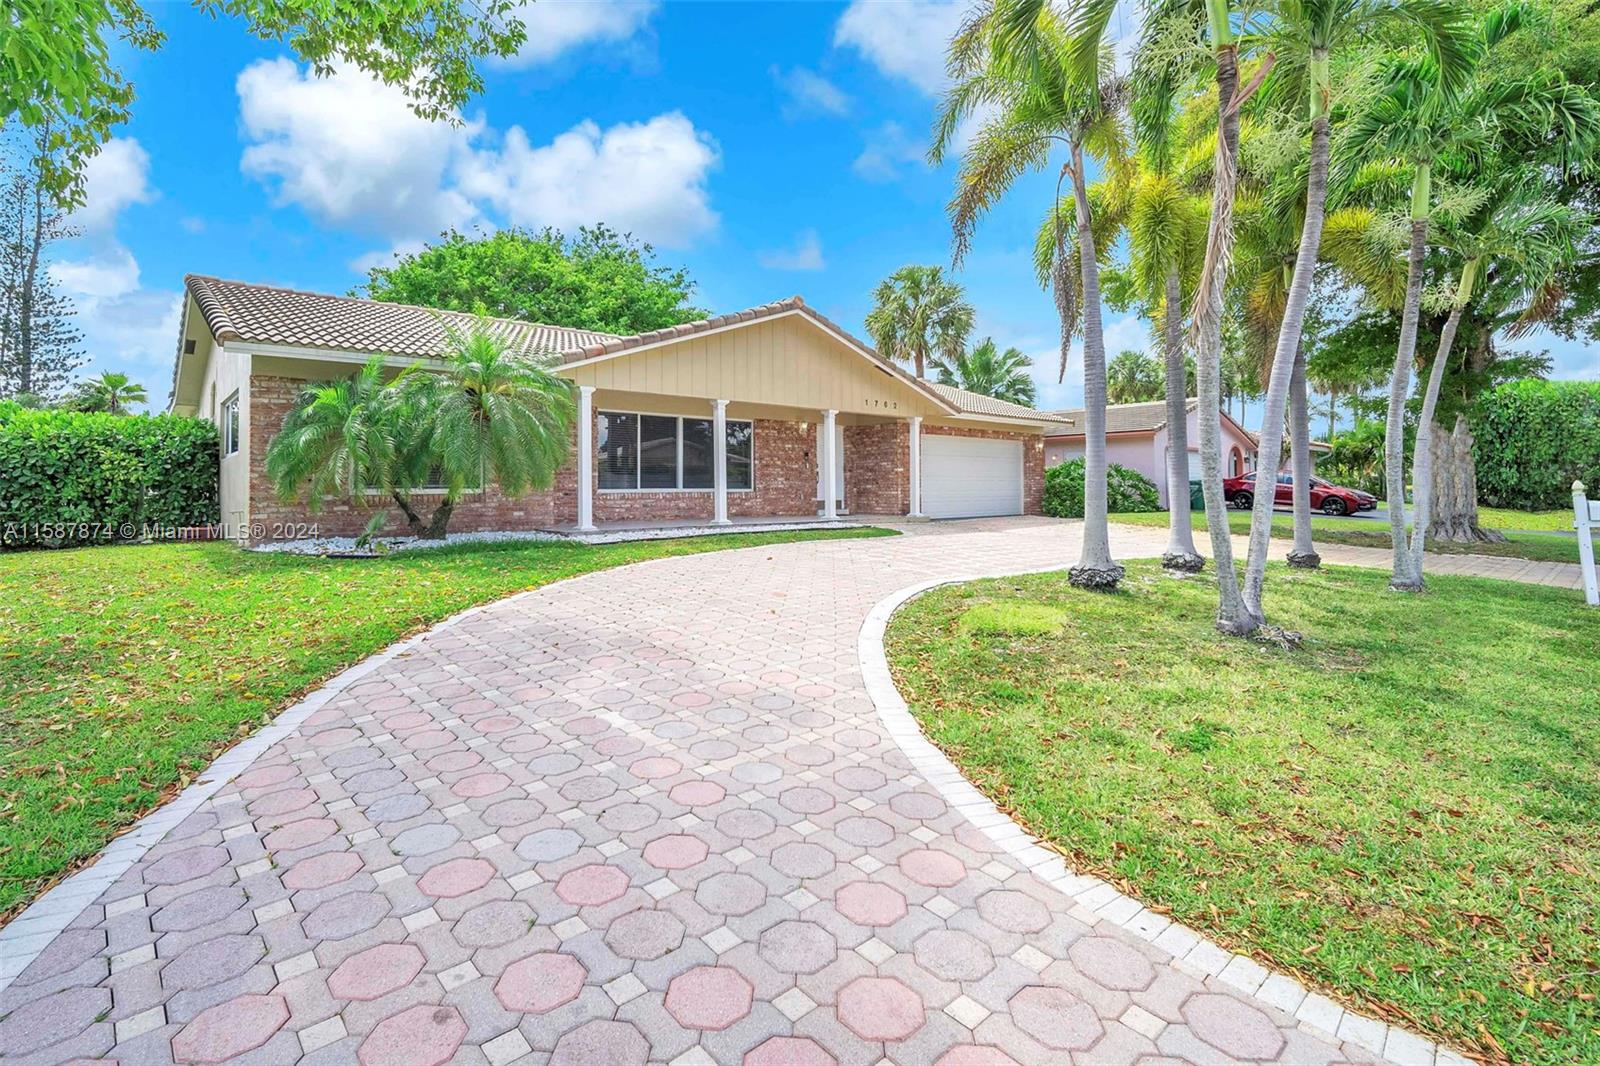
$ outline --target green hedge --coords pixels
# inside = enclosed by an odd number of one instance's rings
[[[1505,383],[1483,396],[1471,425],[1476,439],[1474,454],[1480,500],[1488,505],[1523,510],[1545,510],[1571,507],[1572,481],[1583,480],[1591,497],[1600,496],[1600,382],[1526,380]]]
[[[1043,513],[1053,517],[1082,518],[1084,510],[1085,459],[1075,457],[1047,469],[1042,504]],[[1108,466],[1107,475],[1108,509],[1110,513],[1151,512],[1160,510],[1157,486],[1137,471],[1114,463]]]
[[[23,409],[13,404],[0,404],[0,544],[6,547],[67,546],[169,536],[177,528],[218,522],[218,439],[215,427],[201,419],[166,415],[149,417]]]

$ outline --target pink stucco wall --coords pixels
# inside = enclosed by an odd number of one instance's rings
[[[1112,436],[1107,442],[1108,461],[1139,471],[1157,485],[1162,507],[1167,507],[1165,466],[1168,443],[1168,432],[1163,428],[1155,432]],[[1228,463],[1233,450],[1237,448],[1246,470],[1253,466],[1254,444],[1229,418],[1222,421],[1223,439],[1223,476],[1230,476],[1235,472]],[[1046,465],[1051,466],[1083,454],[1083,436],[1050,436],[1046,441]],[[1200,469],[1198,442],[1198,412],[1189,412],[1187,428],[1191,475],[1198,478]]]

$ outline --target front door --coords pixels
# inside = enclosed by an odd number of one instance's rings
[[[835,476],[835,497],[836,507],[841,513],[845,508],[845,492],[844,425],[836,423],[833,453]],[[824,479],[824,471],[820,443],[826,427],[820,421],[817,425],[817,436],[819,444],[817,455],[818,480],[815,499],[818,500],[820,513],[825,490]]]

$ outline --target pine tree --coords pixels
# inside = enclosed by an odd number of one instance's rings
[[[56,291],[48,269],[50,247],[77,235],[41,179],[41,154],[37,151],[23,153],[12,150],[0,155],[0,397],[15,395],[57,396],[66,388],[75,370],[83,364],[82,337],[75,324],[76,310],[70,298]]]

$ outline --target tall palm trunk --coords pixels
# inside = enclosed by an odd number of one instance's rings
[[[1228,25],[1226,5],[1214,0],[1208,4],[1212,38],[1216,45],[1219,133],[1215,155],[1212,208],[1208,229],[1205,258],[1195,300],[1194,324],[1200,444],[1205,509],[1219,591],[1218,630],[1246,636],[1260,625],[1243,600],[1234,564],[1226,501],[1223,497],[1221,410],[1221,334],[1224,291],[1232,248],[1238,130],[1237,112],[1233,105],[1238,86],[1237,53]]]
[[[1193,539],[1189,481],[1186,371],[1184,363],[1180,275],[1177,266],[1171,266],[1166,273],[1164,300],[1165,390],[1167,434],[1167,476],[1169,523],[1169,542],[1162,559],[1165,568],[1183,572],[1198,572],[1204,568],[1204,559],[1198,554]]]
[[[1320,111],[1315,100],[1320,90],[1314,88],[1313,115],[1305,217],[1267,388],[1258,451],[1257,476],[1244,589],[1245,604],[1257,618],[1263,617],[1261,601],[1276,493],[1276,480],[1280,464],[1288,393],[1300,349],[1303,324],[1318,259],[1325,209],[1329,155],[1329,121],[1324,100]],[[1314,69],[1320,58],[1313,52]],[[1319,60],[1326,65],[1326,53]]]
[[[1085,478],[1083,544],[1079,565],[1069,571],[1069,581],[1076,587],[1115,590],[1124,570],[1111,560],[1107,511],[1105,412],[1106,400],[1106,364],[1102,328],[1098,271],[1081,144],[1075,141],[1071,148],[1071,175],[1075,202],[1083,297],[1085,434]]]
[[[1309,407],[1306,359],[1303,343],[1297,347],[1290,387],[1290,422],[1293,489],[1293,545],[1287,557],[1289,566],[1304,569],[1314,569],[1320,566],[1320,556],[1314,549],[1310,499],[1312,468],[1309,423]]]
[[[1417,591],[1421,589],[1421,577],[1413,570],[1406,533],[1404,418],[1405,403],[1410,391],[1410,376],[1415,353],[1422,282],[1422,273],[1428,228],[1431,175],[1429,163],[1419,163],[1413,187],[1411,211],[1411,230],[1406,291],[1396,356],[1391,374],[1386,425],[1385,468],[1393,561],[1390,588],[1399,591]]]
[[[1433,492],[1433,447],[1434,419],[1443,376],[1465,306],[1470,299],[1479,263],[1478,259],[1468,259],[1464,265],[1455,300],[1441,333],[1439,345],[1430,372],[1419,417],[1413,457],[1413,489],[1414,493],[1413,526],[1409,547],[1411,573],[1419,587],[1424,582],[1424,552],[1431,519]]]

